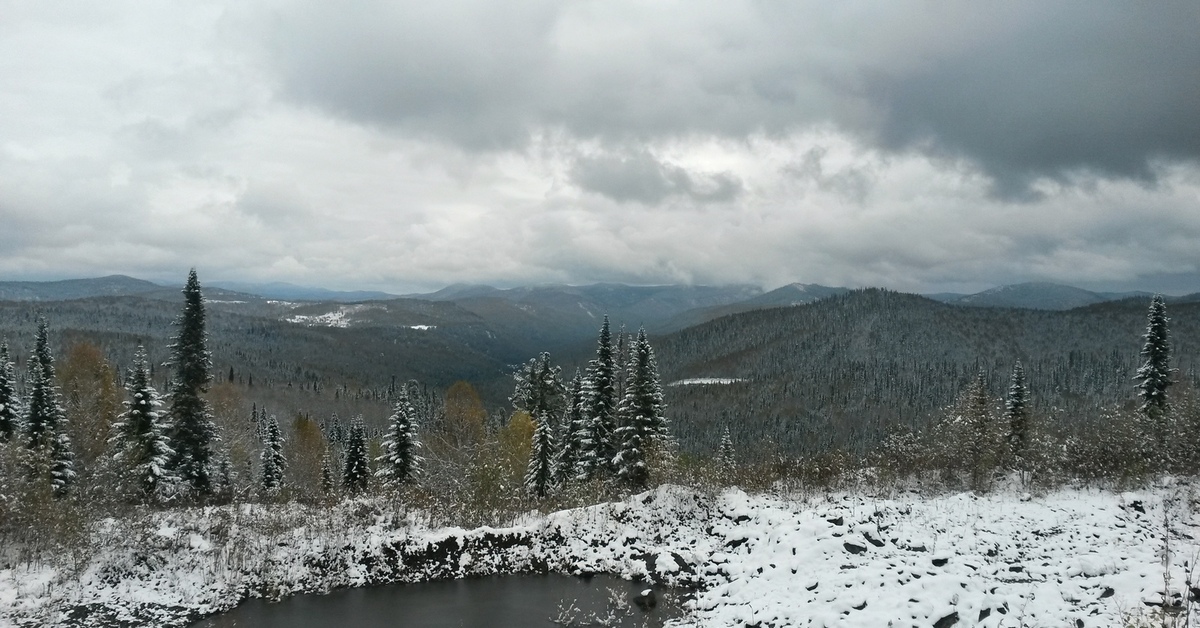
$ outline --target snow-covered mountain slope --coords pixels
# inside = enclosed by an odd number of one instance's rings
[[[700,585],[695,607],[682,626],[1122,626],[1130,614],[1150,611],[1164,599],[1181,601],[1188,595],[1188,568],[1200,553],[1189,485],[1173,484],[1136,492],[1064,489],[1033,497],[1004,492],[982,496],[967,493],[926,497],[910,493],[877,498],[858,493],[750,496],[734,489],[716,496],[668,486],[615,503],[527,517],[507,528],[430,528],[421,512],[396,511],[387,501],[349,501],[331,511],[298,507],[233,506],[151,514],[133,521],[102,521],[93,532],[93,553],[75,568],[31,565],[0,569],[0,625],[116,626],[129,625],[182,626],[199,617],[229,608],[248,597],[276,597],[340,587],[517,572],[610,573],[662,583]]]

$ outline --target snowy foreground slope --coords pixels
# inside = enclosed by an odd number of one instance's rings
[[[94,551],[74,567],[26,566],[0,570],[0,625],[183,625],[252,597],[271,597],[343,587],[506,572],[554,571],[568,573],[604,572],[662,582],[701,585],[694,611],[681,622],[688,626],[1117,626],[1163,602],[1165,553],[1169,559],[1169,594],[1186,595],[1187,568],[1200,554],[1190,486],[1173,484],[1135,492],[1061,490],[1030,498],[1012,494],[872,497],[861,494],[825,493],[813,496],[749,496],[735,489],[716,496],[665,486],[620,502],[526,518],[510,528],[428,529],[418,513],[395,514],[384,502],[349,502],[332,511],[282,507],[220,507],[151,514],[133,521],[104,521],[93,534]]]

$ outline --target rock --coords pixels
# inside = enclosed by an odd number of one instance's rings
[[[844,543],[844,549],[852,554],[859,554],[864,553],[867,549],[866,547],[847,542],[848,543]]]
[[[940,619],[934,623],[933,628],[948,628],[954,625],[958,622],[959,618],[957,611],[952,613]]]
[[[657,598],[653,589],[643,589],[638,595],[634,596],[633,601],[639,608],[645,611],[657,607]]]

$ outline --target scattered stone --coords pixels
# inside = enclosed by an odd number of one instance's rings
[[[653,589],[644,589],[638,595],[633,598],[634,603],[642,610],[648,610],[657,607],[657,598]]]

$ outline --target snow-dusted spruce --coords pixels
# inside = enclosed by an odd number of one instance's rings
[[[118,480],[122,493],[142,499],[153,499],[159,495],[161,489],[173,480],[167,468],[172,453],[162,414],[157,408],[163,405],[160,396],[151,384],[144,348],[139,345],[126,387],[130,399],[124,403],[126,409],[112,426],[109,441],[117,466]]]
[[[260,457],[261,475],[261,491],[265,497],[274,497],[278,495],[283,486],[286,461],[283,452],[283,446],[284,440],[276,418],[273,414],[266,421],[264,444]]]
[[[584,398],[583,404],[585,428],[580,437],[579,472],[580,478],[586,480],[601,476],[611,475],[613,471],[612,461],[616,453],[616,445],[613,435],[616,428],[617,402],[615,384],[615,357],[612,343],[609,319],[606,314],[599,333],[596,358],[589,363],[583,386]]]
[[[1144,337],[1145,342],[1141,352],[1144,362],[1135,375],[1141,405],[1140,409],[1146,418],[1146,428],[1153,433],[1148,441],[1154,444],[1154,451],[1145,453],[1161,457],[1167,451],[1167,418],[1168,402],[1167,389],[1173,383],[1172,378],[1173,369],[1169,366],[1170,352],[1168,337],[1168,321],[1164,300],[1161,295],[1155,295],[1152,299],[1147,316],[1147,325]]]
[[[735,452],[729,428],[726,425],[723,429],[718,451],[718,456],[719,470],[726,480],[729,478],[736,466]]]
[[[586,430],[583,415],[583,400],[582,377],[578,369],[571,382],[569,390],[564,395],[565,410],[563,414],[559,431],[559,444],[554,463],[554,475],[556,483],[561,485],[575,479],[578,473],[578,463],[581,450],[581,440]]]
[[[1019,468],[1022,464],[1029,441],[1028,409],[1029,395],[1025,372],[1019,359],[1013,367],[1010,379],[1010,384],[1005,406],[1005,415],[1008,431],[1008,451],[1012,463]]]
[[[632,338],[626,332],[623,324],[615,335],[614,352],[614,383],[615,397],[619,406],[625,395],[632,362],[631,357]]]
[[[980,372],[968,389],[966,395],[966,405],[962,416],[963,426],[965,430],[964,452],[966,467],[970,474],[972,488],[980,489],[985,488],[995,463],[994,433],[995,429],[991,403],[983,373]]]
[[[343,487],[352,493],[361,493],[367,489],[370,474],[366,428],[360,415],[352,419],[346,440],[343,475]]]
[[[335,474],[335,468],[331,450],[327,444],[321,459],[321,476],[320,480],[322,493],[326,495],[333,494],[338,483]]]
[[[626,394],[618,409],[619,426],[614,434],[618,450],[612,461],[618,480],[623,484],[636,491],[644,490],[648,484],[649,478],[648,455],[658,439],[667,437],[662,391],[653,352],[643,327],[638,333],[633,349],[626,380]]]
[[[49,346],[47,322],[43,319],[39,321],[34,353],[29,362],[29,401],[25,423],[27,431],[27,446],[35,452],[36,464],[40,467],[38,472],[47,474],[55,496],[64,496],[76,477],[70,440],[67,433],[67,418],[61,402],[59,390],[57,386],[52,352]]]
[[[396,487],[416,481],[420,473],[420,466],[423,460],[417,453],[421,446],[418,437],[415,418],[416,412],[411,402],[406,387],[401,387],[391,415],[388,421],[388,429],[382,444],[383,454],[376,460],[379,464],[375,475],[381,478],[389,486]]]
[[[175,375],[170,388],[172,428],[171,446],[173,453],[171,468],[186,488],[198,497],[208,496],[214,492],[213,471],[213,450],[217,436],[215,427],[208,404],[203,395],[211,379],[211,357],[207,347],[203,298],[195,269],[191,269],[183,291],[184,307],[176,323],[179,329],[178,334],[171,345]]]
[[[19,407],[19,398],[16,391],[15,367],[11,359],[8,343],[4,341],[0,346],[0,442],[10,442],[21,430],[21,423]]]
[[[525,488],[531,494],[539,498],[544,497],[549,493],[554,483],[554,458],[555,446],[552,420],[548,414],[542,413],[533,417],[535,424],[529,461],[524,479]]]
[[[516,381],[514,393],[510,400],[515,410],[527,412],[531,417],[545,415],[557,424],[564,409],[564,398],[565,388],[561,380],[561,368],[550,364],[550,353],[543,352],[513,373]]]

